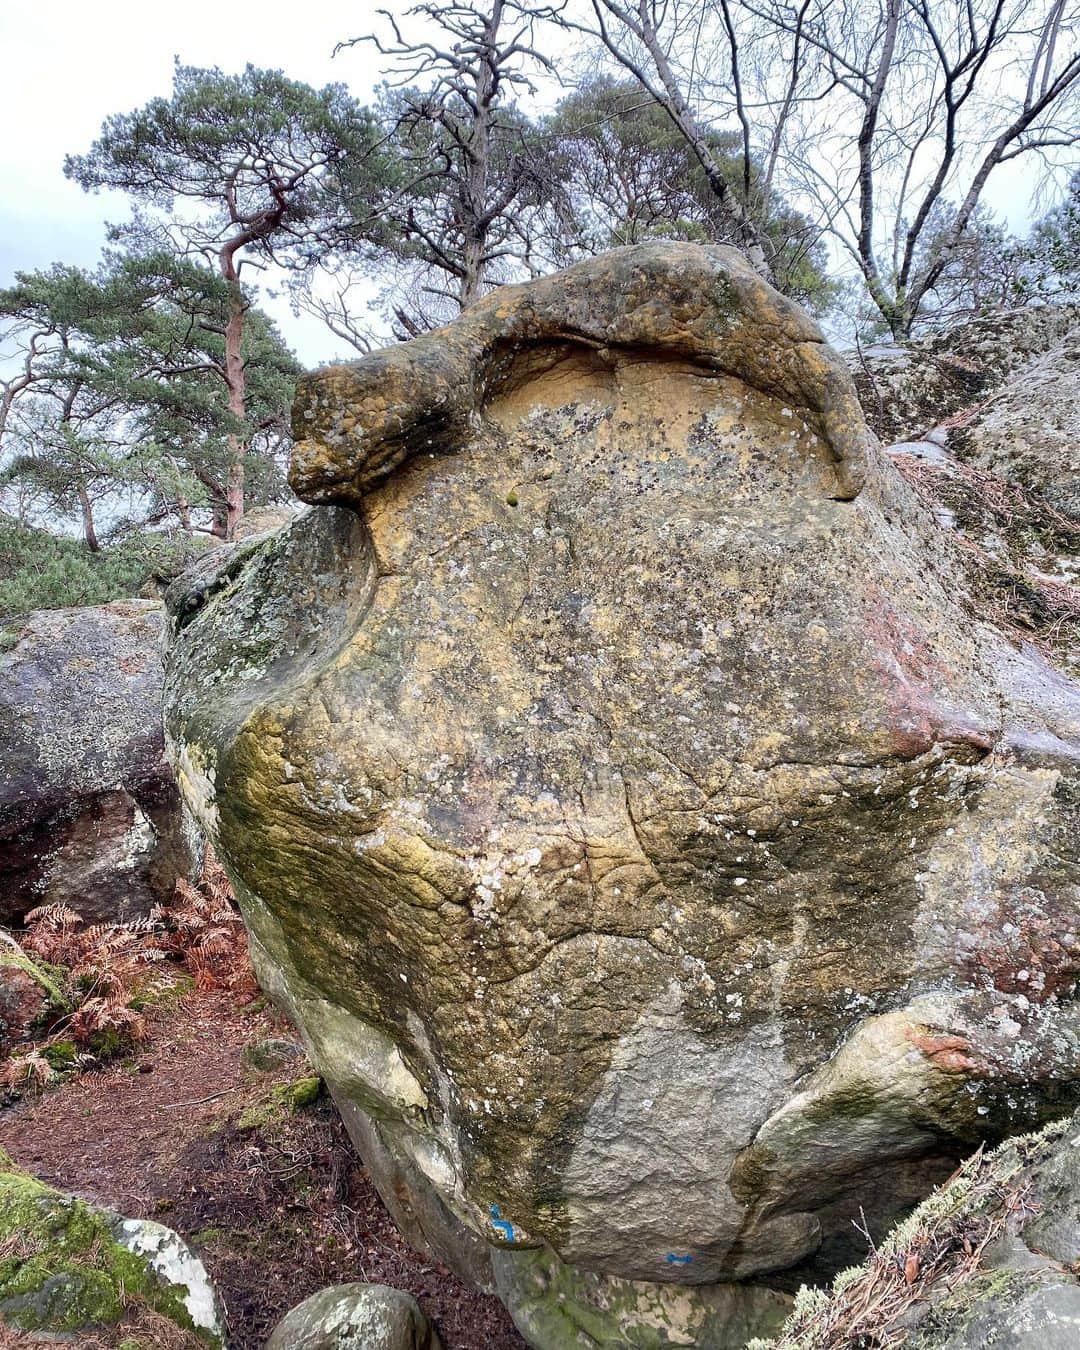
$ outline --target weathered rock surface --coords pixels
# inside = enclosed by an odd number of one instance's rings
[[[1068,551],[1080,552],[1080,326],[1080,304],[1037,306],[985,317],[923,339],[905,348],[879,348],[846,357],[868,422],[894,449],[922,453],[935,447],[947,465],[951,457],[976,470],[989,473],[1045,504],[1044,530],[1060,548],[1063,537]]]
[[[1035,491],[1059,511],[1075,520],[1080,530],[1080,316],[1076,327],[1061,343],[1019,370],[949,434],[949,447],[964,460]]]
[[[171,895],[176,876],[190,870],[189,844],[185,841],[179,796],[163,753],[161,718],[161,608],[156,602],[132,600],[95,607],[36,612],[5,622],[0,657],[0,923],[18,923],[26,912],[39,905],[63,901],[90,922],[122,920],[146,912],[155,901]]]
[[[884,346],[849,352],[844,359],[855,382],[866,420],[884,442],[918,438],[955,414],[980,403],[1024,369],[1054,350],[1075,345],[1080,331],[1080,304],[1031,306],[982,317],[926,337],[905,346]]]
[[[451,327],[307,379],[298,395],[292,484],[316,509],[214,573],[175,585],[166,719],[181,784],[235,881],[263,985],[290,1010],[403,1231],[504,1296],[534,1345],[734,1345],[778,1322],[792,1270],[833,1269],[849,1255],[859,1210],[878,1229],[927,1193],[977,1141],[1044,1121],[1075,1095],[1078,1066],[1080,689],[1038,653],[987,623],[967,588],[955,545],[886,460],[862,420],[851,381],[810,320],[757,279],[731,249],[653,244],[619,251],[546,280],[495,292]]]
[[[849,355],[867,417],[884,431],[906,438],[888,445],[887,452],[932,511],[939,525],[961,534],[970,584],[983,595],[983,607],[1004,625],[1044,645],[1074,676],[1080,669],[1080,397],[1080,305],[1039,306],[982,319],[922,340],[909,348]]]
[[[0,1326],[55,1334],[62,1339],[138,1323],[141,1310],[167,1322],[171,1329],[168,1344],[225,1346],[220,1309],[203,1265],[175,1232],[149,1220],[129,1220],[94,1207],[43,1184],[14,1165],[10,1157],[0,1150],[0,1239],[4,1254],[0,1262]]]
[[[864,1267],[844,1272],[829,1295],[806,1289],[800,1294],[797,1309],[776,1340],[755,1342],[751,1350],[849,1350],[869,1344],[901,1344],[913,1350],[1070,1350],[1080,1342],[1080,1113],[1035,1135],[1011,1141],[992,1154],[971,1158],[951,1183],[933,1195],[881,1244]]]
[[[356,1283],[328,1288],[310,1297],[289,1312],[270,1337],[266,1350],[441,1350],[441,1343],[413,1298],[405,1292],[382,1285]]]

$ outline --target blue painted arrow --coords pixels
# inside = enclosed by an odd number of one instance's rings
[[[492,1226],[503,1234],[507,1241],[514,1241],[514,1231],[511,1223],[500,1218],[500,1208],[496,1205],[492,1205],[490,1210]]]
[[[666,1260],[668,1264],[677,1265],[687,1265],[692,1263],[693,1259],[692,1255],[677,1255],[674,1253],[667,1253]]]

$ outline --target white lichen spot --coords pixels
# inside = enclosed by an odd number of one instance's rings
[[[123,1220],[117,1240],[128,1250],[147,1259],[150,1268],[171,1285],[188,1290],[183,1297],[184,1307],[196,1328],[207,1332],[223,1341],[223,1331],[218,1315],[216,1298],[204,1266],[175,1232],[150,1220]]]

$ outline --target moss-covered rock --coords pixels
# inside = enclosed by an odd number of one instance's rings
[[[529,1344],[547,1350],[575,1350],[585,1346],[599,1350],[667,1350],[691,1345],[700,1350],[736,1350],[756,1335],[780,1327],[790,1309],[791,1298],[778,1291],[748,1284],[684,1285],[626,1280],[572,1267],[549,1250],[507,1251],[499,1252],[492,1258],[497,1290]]]
[[[791,1315],[774,1340],[754,1339],[748,1350],[858,1350],[866,1346],[902,1345],[913,1350],[1070,1350],[1080,1341],[1080,1121],[1080,1114],[968,1160],[948,1184],[934,1193],[878,1245],[867,1262],[838,1276],[831,1290],[804,1288],[798,1295]]]
[[[8,1052],[20,1043],[28,1040],[34,1032],[67,1010],[68,1004],[61,985],[63,973],[54,967],[33,959],[23,952],[9,935],[0,932],[0,1054]]]
[[[302,1049],[295,1041],[278,1037],[262,1037],[245,1044],[241,1056],[244,1066],[256,1072],[268,1072],[281,1067],[302,1054]]]
[[[65,1333],[87,1332],[122,1326],[130,1312],[143,1306],[168,1319],[178,1330],[190,1333],[191,1345],[224,1346],[217,1304],[203,1268],[174,1232],[146,1220],[124,1220],[51,1188],[21,1170],[0,1149],[0,1250],[0,1323],[20,1330]]]

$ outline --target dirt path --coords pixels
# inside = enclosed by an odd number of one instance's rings
[[[447,1350],[520,1350],[524,1345],[499,1302],[464,1285],[444,1267],[412,1251],[395,1230],[329,1102],[255,1127],[239,1124],[243,1111],[266,1100],[275,1086],[304,1072],[302,1059],[273,1074],[254,1074],[243,1066],[241,1051],[250,1040],[289,1034],[267,1011],[245,1015],[226,994],[190,994],[177,1009],[156,1019],[150,1040],[135,1059],[73,1080],[0,1114],[0,1141],[22,1166],[48,1182],[134,1217],[154,1217],[196,1244],[225,1304],[232,1350],[258,1350],[282,1313],[321,1287],[362,1278],[413,1292],[438,1331]]]
[[[264,1011],[253,1016],[240,1013],[225,994],[188,995],[181,1013],[155,1025],[151,1041],[135,1059],[97,1073],[85,1074],[0,1116],[0,1141],[27,1170],[56,1186],[103,1201],[127,1214],[148,1213],[164,1193],[163,1186],[190,1140],[213,1123],[228,1107],[228,1096],[247,1087],[240,1057],[243,1044],[253,1037],[271,1035],[270,1019]]]

